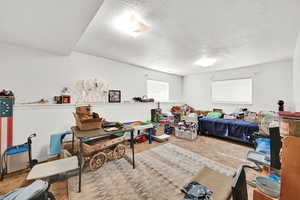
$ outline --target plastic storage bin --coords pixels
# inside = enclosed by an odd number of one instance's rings
[[[196,140],[197,138],[197,130],[193,131],[189,131],[181,130],[177,128],[175,128],[175,136],[181,138],[189,140]]]

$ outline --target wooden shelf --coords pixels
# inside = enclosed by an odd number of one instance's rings
[[[94,107],[101,106],[109,106],[128,105],[155,105],[159,102],[137,102],[123,101],[125,102],[117,103],[111,103],[105,102],[91,103],[67,104],[50,104],[52,103],[44,104],[15,104],[14,107],[15,110],[34,109],[61,109],[74,108],[78,106],[90,105]],[[160,104],[184,104],[183,102],[177,101],[172,101],[168,102],[160,102]]]

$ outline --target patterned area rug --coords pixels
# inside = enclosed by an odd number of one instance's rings
[[[204,166],[208,167],[227,175],[232,175],[235,170],[197,154],[172,144],[164,144],[143,152],[136,154],[136,169],[133,171],[131,164],[124,159],[117,160],[107,163],[97,171],[84,173],[82,179],[82,193],[77,193],[76,190],[78,182],[78,178],[76,176],[68,180],[69,191],[69,196],[70,200],[125,200],[182,200],[184,195],[180,191],[183,185],[189,182],[193,176],[197,174]]]

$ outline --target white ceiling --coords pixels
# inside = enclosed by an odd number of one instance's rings
[[[95,15],[103,2],[103,0],[0,0],[0,42],[9,43],[45,50],[48,51],[63,55],[68,55],[73,49],[87,27],[88,25]]]
[[[0,0],[0,41],[32,47],[67,55],[72,50],[108,58],[143,67],[181,75],[196,73],[208,70],[216,70],[241,67],[291,58],[295,47],[297,35],[300,30],[300,0],[162,0],[105,0],[101,7],[102,0],[29,0],[24,1],[16,0]],[[135,38],[125,34],[117,29],[113,23],[115,19],[127,12],[134,12],[141,16],[150,29],[146,32]],[[193,64],[204,55],[217,58],[218,62],[212,67],[204,68]],[[83,34],[84,30],[91,20],[90,24]],[[98,9],[97,16],[93,17]]]

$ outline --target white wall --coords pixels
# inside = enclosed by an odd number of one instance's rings
[[[293,87],[294,99],[295,107],[296,111],[300,112],[300,91],[299,93],[300,87],[300,34],[298,40],[297,45],[295,51],[294,57],[293,70]]]
[[[9,88],[16,92],[17,101],[31,101],[39,99],[52,97],[60,94],[61,90],[64,86],[71,86],[78,80],[82,80],[94,78],[101,78],[105,80],[109,83],[111,89],[120,89],[122,92],[122,99],[125,100],[131,99],[136,96],[142,96],[146,94],[146,78],[165,81],[169,83],[170,87],[170,101],[182,100],[182,77],[153,71],[106,59],[79,53],[73,53],[69,56],[59,56],[43,52],[10,46],[0,45],[0,72],[2,75],[0,81],[1,88]]]
[[[184,101],[197,109],[203,109],[222,108],[227,113],[233,112],[242,105],[224,104],[215,104],[212,102],[211,87],[212,80],[221,80],[241,78],[252,77],[253,79],[253,105],[245,106],[254,111],[269,110],[278,110],[277,102],[280,98],[286,102],[286,108],[292,110],[293,108],[293,90],[292,60],[288,61],[284,61],[258,65],[251,67],[222,71],[186,76],[184,79]]]
[[[44,98],[48,99],[60,94],[61,90],[64,86],[71,86],[78,80],[96,78],[100,78],[106,80],[109,84],[111,89],[118,89],[122,91],[122,100],[129,100],[133,97],[138,96],[142,96],[146,94],[146,79],[162,80],[168,82],[170,86],[170,101],[180,101],[182,98],[182,77],[144,69],[106,59],[78,53],[73,53],[69,56],[59,56],[40,51],[5,45],[0,45],[0,89],[3,88],[14,90],[17,101],[27,102],[34,101]],[[38,137],[34,139],[33,148],[33,157],[43,160],[47,158],[50,134],[59,133],[70,128],[74,123],[72,113],[74,110],[74,106],[62,105],[64,106],[24,106],[16,105],[14,112],[14,144],[19,144],[25,142],[27,136],[33,132],[38,132]],[[115,121],[121,121],[144,120],[150,119],[150,109],[156,107],[154,103],[146,104],[120,103],[122,104],[98,104],[93,106],[95,111],[99,113],[108,120]],[[165,103],[161,106],[166,112],[172,104]]]

